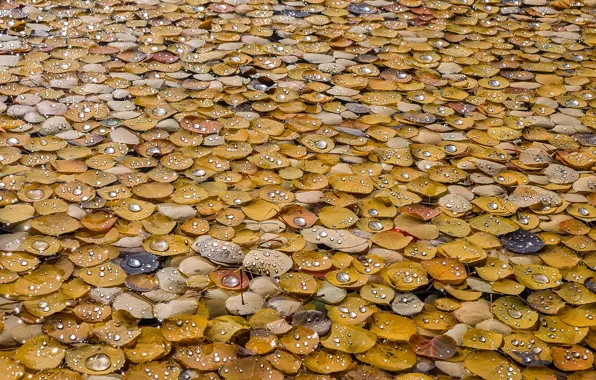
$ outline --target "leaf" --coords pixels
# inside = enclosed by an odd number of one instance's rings
[[[361,327],[337,324],[333,324],[330,333],[321,343],[324,347],[348,353],[361,353],[367,351],[375,345],[377,336],[375,334]]]
[[[412,368],[416,363],[416,355],[406,343],[388,342],[381,342],[364,353],[360,353],[356,354],[357,359],[378,368],[389,371],[398,371]]]
[[[468,370],[484,379],[489,380],[497,379],[498,380],[506,380],[510,379],[517,380],[522,380],[521,370],[514,364],[506,359],[495,351],[473,351],[466,356],[464,362],[465,366]]]
[[[15,358],[28,368],[37,371],[47,369],[55,368],[59,366],[64,358],[65,354],[65,347],[60,344],[56,339],[48,336],[41,335],[32,338],[26,341],[22,346],[18,348],[15,354]]]
[[[445,335],[439,335],[432,338],[433,339],[428,339],[418,334],[414,334],[409,339],[409,345],[416,354],[429,357],[433,359],[444,360],[452,358],[457,352],[457,344],[452,337]]]

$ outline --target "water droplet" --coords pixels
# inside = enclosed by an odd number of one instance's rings
[[[149,245],[149,248],[156,251],[161,252],[167,251],[169,249],[169,245],[167,241],[163,240],[159,239],[161,240],[156,240],[152,241]]]
[[[99,353],[89,357],[85,361],[85,366],[89,369],[93,371],[104,371],[110,368],[111,364],[111,359],[107,354]]]
[[[314,143],[314,146],[319,149],[323,149],[327,148],[328,145],[326,141],[320,140],[319,140]]]
[[[156,116],[161,117],[166,115],[167,114],[167,110],[163,108],[156,108],[152,110],[152,113]]]
[[[383,229],[383,225],[381,222],[377,221],[372,221],[368,223],[368,227],[372,230],[377,231],[379,231]]]
[[[538,283],[543,284],[548,284],[550,281],[548,277],[546,275],[542,274],[536,274],[532,275],[532,280]]]
[[[589,215],[589,211],[587,209],[583,208],[579,208],[578,211],[579,214],[583,216],[587,216]]]
[[[38,200],[42,199],[45,195],[44,191],[40,189],[33,189],[25,192],[25,194],[29,199]]]
[[[44,251],[48,249],[50,246],[50,244],[43,240],[36,240],[38,241],[34,241],[31,246],[36,250],[40,251]]]
[[[300,217],[296,217],[293,219],[293,223],[298,226],[301,227],[306,226],[306,220],[304,218]]]
[[[137,268],[141,267],[142,263],[138,259],[134,258],[129,258],[127,261],[127,263],[130,267],[135,268]]]
[[[339,272],[341,273],[337,273],[336,276],[337,281],[343,283],[348,282],[351,280],[350,275],[346,272]]]
[[[221,282],[223,286],[231,288],[236,287],[240,284],[240,279],[235,275],[227,275],[222,278]]]
[[[141,207],[137,204],[135,204],[133,203],[128,206],[129,211],[133,212],[137,212],[141,211]]]
[[[520,310],[514,309],[508,309],[507,311],[509,315],[510,316],[515,319],[520,319],[522,316],[522,314]]]

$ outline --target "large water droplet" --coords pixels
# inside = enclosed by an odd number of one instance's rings
[[[450,145],[446,145],[444,149],[448,152],[451,153],[453,153],[457,151],[457,147],[454,145],[448,144]]]
[[[516,309],[508,309],[508,312],[509,316],[515,319],[520,319],[522,316],[522,312]]]
[[[42,199],[45,195],[44,191],[40,189],[33,189],[25,192],[25,194],[29,199],[38,200]]]
[[[240,284],[240,279],[235,275],[227,275],[223,277],[221,282],[223,286],[231,288],[236,287]]]
[[[107,354],[99,353],[89,357],[85,361],[85,366],[89,369],[93,371],[104,371],[110,368],[111,364],[111,359]]]
[[[301,227],[305,226],[306,224],[306,220],[304,218],[300,217],[296,217],[293,219],[293,223],[298,226]]]
[[[543,284],[548,284],[550,281],[548,277],[546,275],[542,274],[536,274],[532,275],[532,280],[538,283]]]
[[[167,110],[163,108],[156,108],[152,110],[152,113],[156,116],[160,117],[165,115],[167,114]]]
[[[135,268],[139,268],[142,264],[139,259],[133,258],[129,258],[127,261],[127,263],[130,267]]]
[[[323,149],[327,148],[328,145],[326,141],[320,140],[319,140],[314,143],[314,146],[319,149]]]
[[[32,248],[39,251],[43,251],[47,250],[50,246],[50,244],[43,240],[37,240],[32,243]]]
[[[150,248],[156,251],[163,252],[168,250],[169,249],[169,245],[167,241],[163,240],[153,240],[149,245]]]
[[[137,212],[141,211],[141,207],[137,204],[135,204],[133,203],[128,206],[129,211],[133,212]]]
[[[381,222],[377,221],[372,221],[368,223],[368,227],[372,230],[377,231],[379,231],[383,229],[383,225]]]

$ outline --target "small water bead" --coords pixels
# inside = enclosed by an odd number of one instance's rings
[[[345,283],[350,281],[351,279],[350,275],[346,272],[340,272],[336,274],[336,279],[338,282]]]

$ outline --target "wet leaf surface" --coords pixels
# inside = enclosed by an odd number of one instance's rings
[[[592,380],[595,348],[596,188],[595,2],[591,0],[427,1],[224,1],[18,0],[0,2],[0,339],[2,378],[44,380],[175,380],[338,379],[421,380],[455,378]]]

